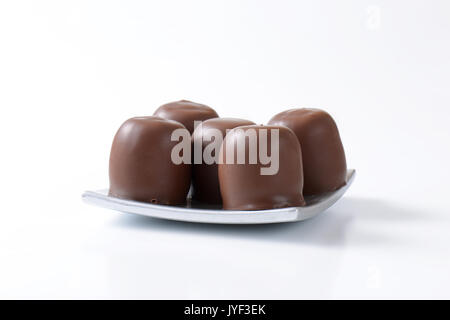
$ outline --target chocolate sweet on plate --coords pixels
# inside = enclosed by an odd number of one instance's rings
[[[232,130],[227,134],[221,147],[219,158],[218,172],[220,188],[224,209],[233,210],[260,210],[287,207],[301,206],[305,204],[302,193],[303,185],[303,176],[302,161],[300,145],[294,133],[289,129],[283,126],[261,126],[254,125],[238,127]]]
[[[219,117],[215,110],[208,106],[186,100],[181,100],[174,102],[168,103],[161,106],[154,112],[154,116],[158,116],[166,119],[173,120],[177,121],[184,125],[189,131],[192,134],[194,130],[194,121],[203,121],[212,118]]]
[[[185,129],[183,125],[177,122],[153,116],[147,117],[136,117],[125,121],[119,129],[114,138],[111,150],[109,167],[110,187],[109,194],[116,197],[158,204],[175,205],[184,204],[190,186],[191,178],[191,164],[175,164],[171,158],[172,148],[179,142],[171,140],[172,132],[176,129]]]
[[[300,143],[302,154],[304,174],[304,182],[303,195],[310,195],[333,191],[346,184],[346,160],[343,147],[337,127],[333,119],[327,112],[317,109],[303,108],[301,109],[293,109],[282,112],[276,115],[269,121],[269,125],[281,125],[290,128],[296,135]]]
[[[193,163],[192,190],[192,199],[211,204],[222,204],[218,178],[218,170],[217,161],[219,154],[218,150],[220,149],[222,137],[226,137],[226,131],[239,126],[254,125],[252,121],[234,118],[214,118],[205,121],[195,129],[192,138],[192,142],[193,156],[198,155]],[[215,159],[208,159],[202,156],[204,155],[212,155]]]

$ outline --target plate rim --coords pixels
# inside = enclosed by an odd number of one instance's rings
[[[347,181],[345,185],[334,191],[317,196],[322,199],[315,203],[301,207],[291,207],[261,210],[232,210],[200,208],[192,207],[188,208],[176,206],[160,205],[125,199],[114,197],[108,195],[108,189],[103,189],[96,191],[85,191],[82,195],[82,199],[87,203],[121,212],[137,214],[156,218],[188,222],[228,224],[257,224],[289,222],[305,220],[313,217],[329,208],[340,199],[353,182],[356,174],[356,169],[347,169]]]

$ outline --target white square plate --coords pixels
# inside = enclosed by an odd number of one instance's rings
[[[116,198],[108,195],[108,189],[97,191],[86,191],[82,196],[83,200],[88,203],[102,207],[126,213],[132,213],[156,218],[181,221],[203,223],[230,224],[262,224],[301,221],[311,218],[331,207],[336,201],[340,199],[352,183],[355,177],[355,169],[350,169],[347,173],[347,181],[346,185],[335,191],[310,197],[305,197],[306,206],[300,207],[292,207],[276,209],[251,211],[225,210],[217,206],[205,205],[189,201],[185,206],[176,206],[160,205]]]

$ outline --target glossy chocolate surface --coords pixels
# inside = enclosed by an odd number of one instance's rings
[[[194,130],[194,121],[203,121],[212,118],[218,117],[218,115],[215,110],[214,110],[208,106],[186,100],[182,100],[174,102],[168,103],[161,106],[154,112],[154,116],[158,116],[165,119],[174,120],[179,122],[185,126],[189,131],[192,134]]]
[[[232,130],[227,134],[221,148],[221,157],[226,163],[226,147],[227,143],[234,143],[235,147],[234,154],[236,158],[236,146],[239,141],[242,142],[246,140],[245,131],[251,129],[256,129],[259,134],[260,129],[268,129],[268,145],[269,155],[271,152],[271,137],[270,130],[275,129],[279,129],[279,169],[277,173],[273,175],[261,175],[260,169],[268,166],[261,164],[259,155],[257,164],[250,164],[248,160],[249,143],[245,143],[246,147],[246,159],[245,164],[239,164],[219,163],[218,168],[219,182],[224,209],[233,210],[260,210],[296,206],[301,206],[305,204],[302,193],[303,185],[303,176],[301,152],[300,146],[294,133],[288,128],[281,126],[243,126]],[[260,137],[258,134],[258,145]]]
[[[171,141],[171,133],[178,128],[185,128],[180,123],[157,117],[151,116],[132,118],[124,122],[115,135],[111,150],[109,167],[110,187],[110,195],[121,198],[158,204],[175,205],[184,203],[190,186],[191,178],[191,166],[187,164],[175,165],[171,160],[171,152],[173,147],[178,141]]]
[[[218,168],[217,163],[207,164],[203,160],[201,164],[193,164],[192,191],[192,199],[206,203],[217,204],[222,203],[218,178]],[[206,146],[211,145],[214,141],[212,129],[216,129],[220,131],[223,137],[225,137],[227,129],[232,129],[239,126],[254,125],[253,122],[246,120],[234,118],[213,118],[203,122],[202,125],[196,128],[192,136],[192,141],[193,145],[197,143],[202,146],[201,150],[203,154]]]
[[[346,184],[347,171],[345,154],[338,130],[334,120],[327,112],[317,109],[304,108],[302,109],[293,109],[282,112],[274,116],[269,122],[270,125],[281,125],[290,128],[296,135],[300,143],[302,152],[304,175],[304,184],[303,195],[312,195],[335,190]]]

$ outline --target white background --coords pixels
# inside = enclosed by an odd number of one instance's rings
[[[399,298],[450,298],[450,220],[449,213],[450,165],[450,5],[448,1],[243,1],[0,1],[0,180],[1,196],[0,219],[0,298]],[[184,98],[213,106],[221,116],[234,116],[265,124],[271,116],[287,108],[310,106],[324,108],[335,117],[346,150],[348,166],[357,169],[356,181],[347,194],[333,207],[313,220],[292,224],[260,226],[215,226],[170,222],[122,214],[82,204],[81,192],[108,187],[108,158],[113,135],[122,122],[132,116],[151,115],[160,104]]]

